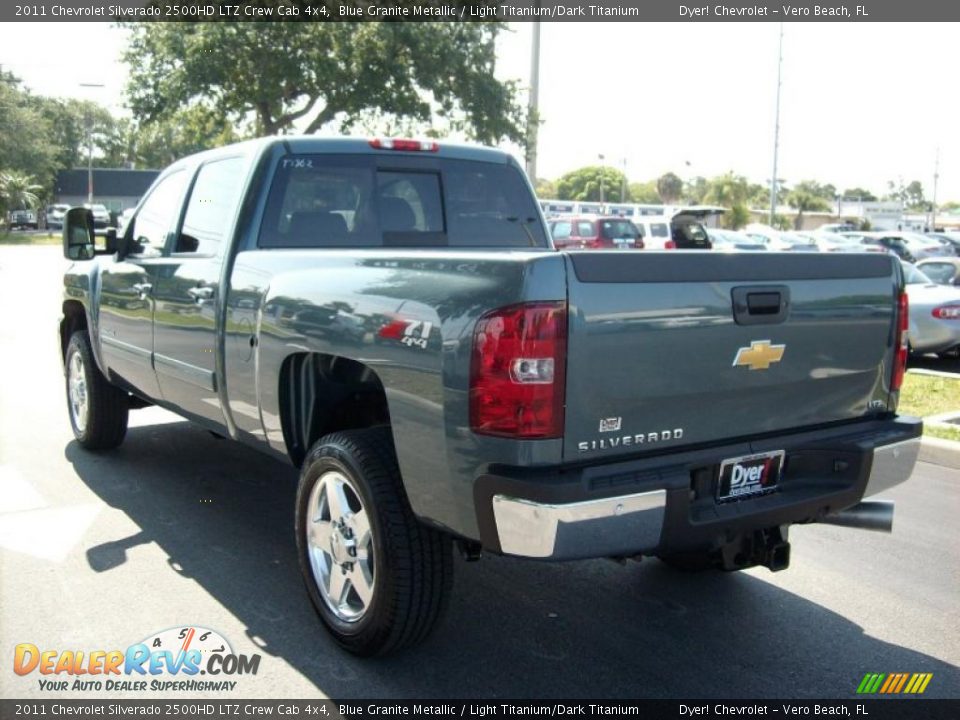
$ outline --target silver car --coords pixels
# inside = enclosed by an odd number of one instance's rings
[[[904,262],[903,267],[906,280],[906,288],[909,304],[909,328],[908,333],[910,352],[916,354],[932,353],[945,354],[960,348],[960,288],[935,284],[926,275],[911,264]]]

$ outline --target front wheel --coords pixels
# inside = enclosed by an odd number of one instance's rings
[[[452,545],[449,537],[418,522],[406,499],[388,427],[335,433],[321,438],[310,451],[304,463],[297,495],[295,531],[301,570],[313,605],[338,644],[359,656],[382,655],[423,641],[438,622],[447,604],[452,583]]]
[[[71,426],[76,439],[85,449],[96,450],[111,449],[121,445],[127,430],[129,406],[127,393],[109,383],[96,365],[86,331],[78,331],[71,336],[67,349],[65,360],[66,395]]]

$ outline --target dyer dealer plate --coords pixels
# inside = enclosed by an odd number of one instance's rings
[[[741,499],[774,491],[779,482],[786,452],[781,450],[724,460],[721,464],[717,489],[717,500],[721,502]]]

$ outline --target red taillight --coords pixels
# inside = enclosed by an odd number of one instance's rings
[[[895,338],[895,358],[890,390],[899,390],[903,382],[908,356],[907,334],[909,318],[908,313],[909,309],[908,298],[905,292],[901,292],[898,301],[898,307],[897,330]]]
[[[412,151],[435,152],[439,151],[439,143],[432,141],[422,141],[407,139],[384,139],[376,138],[369,141],[370,146],[376,149],[403,151]]]
[[[496,310],[481,317],[474,330],[469,398],[471,429],[478,434],[531,439],[558,438],[563,434],[567,324],[565,302],[514,305]]]
[[[664,244],[664,248],[667,249],[676,249],[676,243],[672,240],[667,240]]]
[[[960,319],[960,306],[956,305],[951,306],[943,306],[935,308],[932,312],[932,316],[939,319]]]

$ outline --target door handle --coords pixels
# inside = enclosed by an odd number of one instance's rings
[[[146,297],[152,289],[152,284],[148,283],[139,283],[132,286],[134,290],[138,293],[141,299]]]
[[[214,295],[214,289],[210,286],[199,286],[187,289],[187,293],[198,302],[212,299]]]

